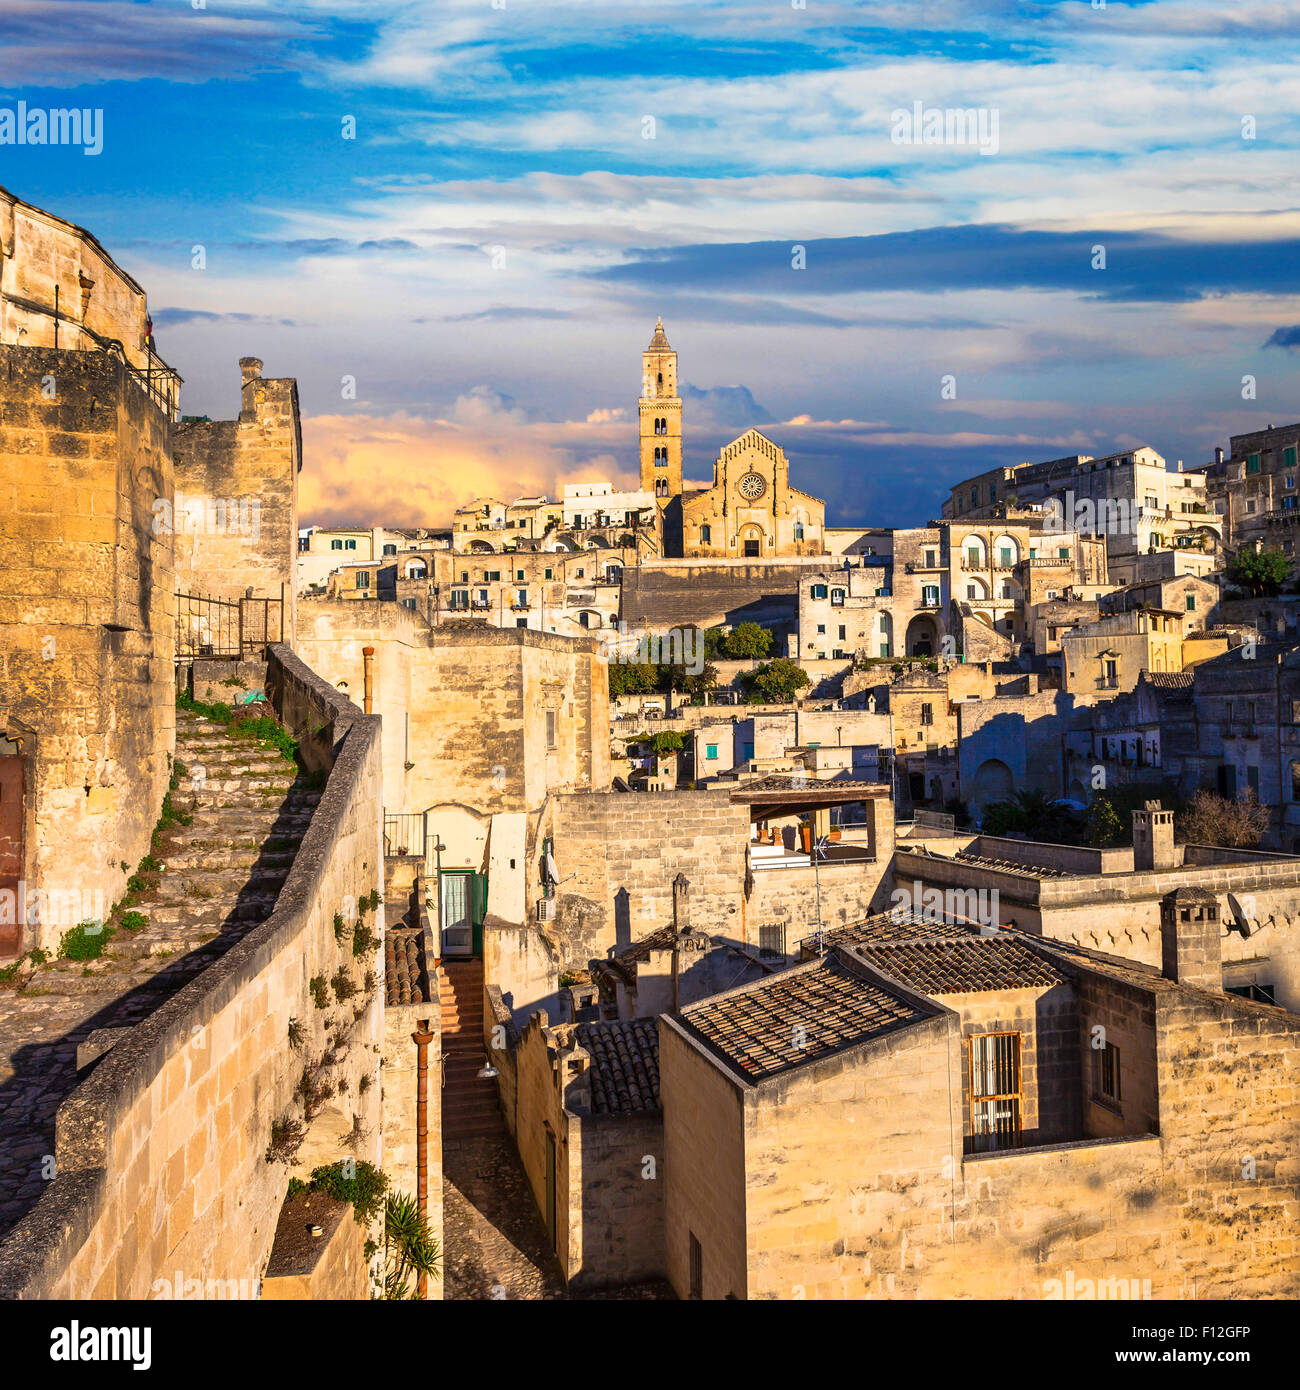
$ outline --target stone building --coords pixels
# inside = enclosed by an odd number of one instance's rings
[[[1169,470],[1163,457],[1147,446],[1099,458],[1077,455],[1046,462],[996,469],[956,484],[943,508],[943,516],[952,520],[1013,514],[1031,508],[1041,512],[1049,529],[1072,530],[1105,540],[1110,581],[1120,584],[1133,583],[1144,557],[1186,548],[1217,556],[1221,546],[1223,523],[1210,505],[1205,476],[1198,471]]]
[[[1288,1083],[1300,1049],[1300,1017],[1218,992],[1207,980],[1204,963],[1217,951],[1219,925],[1203,907],[1170,894],[1161,927],[1168,946],[1163,973],[1011,932],[983,932],[891,916],[831,936],[826,954],[765,981],[713,997],[660,1021],[660,1082],[665,1138],[664,1238],[667,1276],[680,1297],[700,1299],[1073,1298],[1077,1280],[1108,1299],[1286,1296],[1296,1288],[1294,1237],[1286,1214],[1296,1195],[1297,1169],[1289,1154],[1298,1123]],[[1263,1160],[1246,1168],[1221,1154],[1245,1144]]]
[[[793,555],[817,555],[823,553],[824,501],[790,486],[789,463],[782,449],[755,429],[750,429],[723,448],[715,461],[712,487],[684,492],[681,500],[683,552],[686,556],[758,560]]]
[[[1063,657],[1065,692],[1079,697],[1112,698],[1115,692],[1133,690],[1142,672],[1175,673],[1183,669],[1183,624],[1186,611],[1145,608],[1125,610],[1102,617],[1094,623],[1076,626],[1060,634]]]
[[[1171,811],[1134,812],[1134,845],[1100,849],[980,835],[949,851],[898,843],[893,872],[895,885],[919,902],[926,892],[957,893],[997,904],[997,921],[1056,941],[1087,947],[1153,967],[1160,962],[1161,901],[1174,888],[1213,892],[1218,900],[1223,969],[1213,986],[1237,991],[1295,1010],[1300,1001],[1300,858],[1282,854],[1175,842]]]
[[[1282,548],[1287,555],[1295,557],[1295,525],[1300,516],[1297,452],[1300,447],[1300,424],[1293,424],[1232,436],[1227,459],[1220,448],[1215,462],[1203,470],[1210,496],[1222,515],[1226,542],[1234,549],[1258,545]]]
[[[657,1023],[651,1018],[551,1026],[545,1011],[532,1014],[511,1059],[516,1075],[514,1131],[523,1167],[567,1286],[576,1292],[657,1277],[663,1270],[663,1127],[659,1096]]]

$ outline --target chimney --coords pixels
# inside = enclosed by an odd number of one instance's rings
[[[241,376],[242,380],[241,391],[241,418],[252,419],[256,414],[255,384],[262,378],[263,361],[254,357],[240,358]]]
[[[1221,933],[1218,902],[1208,890],[1184,887],[1165,895],[1161,901],[1162,974],[1165,978],[1182,984],[1218,991],[1222,990]]]
[[[673,921],[675,934],[679,937],[689,932],[689,906],[688,902],[689,882],[679,870],[672,883],[673,905]]]
[[[1178,859],[1174,842],[1173,812],[1162,810],[1159,801],[1147,801],[1144,810],[1135,810],[1132,814],[1132,829],[1135,872],[1153,872],[1177,867]]]

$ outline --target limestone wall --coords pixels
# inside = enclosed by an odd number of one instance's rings
[[[301,432],[296,381],[289,379],[262,379],[260,361],[248,359],[238,420],[181,422],[174,427],[175,499],[171,519],[176,538],[176,586],[179,591],[235,599],[251,589],[254,597],[285,598],[284,632],[273,630],[274,639],[292,642],[297,585],[298,475],[301,465]]]
[[[746,941],[758,942],[760,925],[779,922],[787,924],[787,950],[793,950],[796,938],[816,931],[818,886],[820,880],[820,908],[822,927],[827,930],[860,921],[888,906],[889,856],[869,862],[822,864],[815,875],[811,867],[764,869],[753,872],[753,889],[745,905]]]
[[[0,751],[23,757],[27,801],[23,876],[30,910],[33,895],[55,893],[74,910],[36,915],[22,935],[0,928],[9,950],[56,946],[63,931],[88,917],[102,918],[145,853],[167,785],[175,733],[171,539],[154,533],[154,503],[172,496],[168,420],[127,375],[120,362],[105,354],[4,346],[0,349],[0,535],[6,559],[0,579]]]
[[[611,947],[624,948],[672,919],[672,880],[679,871],[690,881],[691,926],[736,941],[744,939],[742,903],[749,821],[747,806],[731,803],[729,791],[677,792],[555,796],[551,802],[555,855],[562,881],[558,890],[557,913],[565,897],[580,897],[598,905],[604,912],[587,916],[583,935],[561,940],[562,967],[584,968],[590,959],[607,954]]]
[[[0,1296],[24,1298],[145,1298],[158,1278],[187,1277],[258,1280],[265,1270],[290,1169],[265,1157],[273,1121],[295,1114],[298,1080],[324,1053],[330,1034],[348,1035],[331,1071],[341,1106],[355,1116],[360,1136],[350,1150],[359,1158],[380,1161],[377,1047],[382,1037],[382,980],[344,1011],[316,1009],[307,986],[314,975],[332,976],[342,963],[356,970],[349,945],[336,942],[332,919],[346,904],[382,885],[378,720],[365,717],[282,647],[275,647],[269,679],[282,720],[293,723],[293,706],[313,705],[315,720],[330,727],[328,781],[273,913],[214,964],[123,1037],[59,1108],[56,1130],[58,1177],[0,1248]],[[287,1040],[290,1017],[307,1028],[301,1050]],[[335,1137],[333,1155],[344,1156]]]

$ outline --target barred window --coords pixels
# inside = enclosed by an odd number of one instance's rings
[[[977,1152],[1017,1147],[1021,1144],[1021,1036],[1019,1032],[1001,1032],[973,1036],[970,1041],[971,1111],[972,1147]]]
[[[1092,1054],[1093,1092],[1094,1098],[1112,1105],[1118,1105],[1121,1100],[1121,1078],[1119,1049],[1108,1041],[1103,1047],[1094,1050]]]

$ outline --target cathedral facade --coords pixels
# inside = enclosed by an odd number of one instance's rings
[[[641,488],[656,497],[664,555],[759,560],[824,553],[825,501],[790,486],[789,463],[782,449],[756,429],[749,429],[721,449],[715,461],[713,483],[708,489],[683,489],[683,403],[678,391],[676,357],[658,320],[649,348],[643,354],[643,387],[639,403]]]

